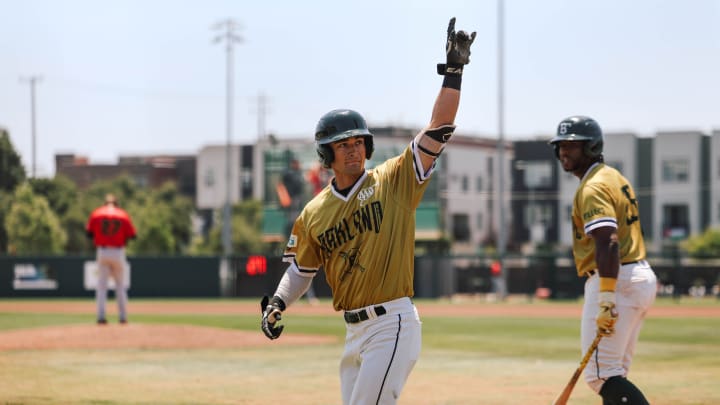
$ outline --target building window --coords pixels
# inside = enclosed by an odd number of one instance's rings
[[[461,181],[461,189],[463,192],[467,192],[469,188],[469,180],[467,175],[463,175]]]
[[[525,186],[529,189],[533,189],[550,187],[552,183],[552,168],[553,163],[549,161],[534,161],[520,160],[515,163],[515,169],[522,170]]]
[[[452,218],[452,222],[453,240],[460,242],[466,242],[470,240],[470,236],[469,217],[467,214],[453,214]]]
[[[204,177],[204,182],[207,187],[213,187],[215,183],[215,179],[214,172],[212,168],[208,168],[205,172]]]
[[[476,179],[476,190],[477,192],[481,192],[482,190],[483,180],[482,176],[477,176]]]
[[[687,182],[689,177],[689,164],[688,160],[684,159],[676,159],[672,160],[666,160],[662,161],[662,178],[664,182]]]
[[[252,171],[247,169],[241,169],[241,184],[242,196],[241,194],[242,199],[247,199],[252,198],[253,189],[252,176]]]
[[[524,213],[524,224],[527,228],[531,228],[533,225],[542,224],[544,225],[550,223],[551,218],[552,214],[552,209],[548,206],[540,203],[536,201],[531,201],[525,206]]]
[[[565,208],[565,221],[567,222],[571,222],[572,220],[572,205],[566,205]]]
[[[683,239],[690,235],[689,208],[687,205],[664,205],[662,218],[663,224],[663,238]]]
[[[482,229],[483,227],[483,217],[482,213],[477,213],[476,220],[476,228],[478,229]]]

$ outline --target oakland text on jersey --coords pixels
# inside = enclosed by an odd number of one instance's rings
[[[328,254],[345,243],[354,239],[357,234],[372,231],[379,233],[383,217],[383,212],[382,205],[378,200],[369,204],[362,206],[358,209],[352,212],[350,219],[344,218],[334,226],[324,231],[318,236],[318,240],[323,250]]]

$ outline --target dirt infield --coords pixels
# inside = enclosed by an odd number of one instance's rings
[[[0,333],[0,350],[95,349],[193,349],[236,348],[267,345],[271,342],[259,333],[227,330],[218,328],[178,325],[129,324],[125,325],[110,324],[106,325],[68,325],[7,331]],[[321,344],[336,342],[333,337],[292,334],[272,343],[277,346]]]
[[[0,350],[47,349],[81,349],[86,348],[99,349],[122,348],[182,349],[201,348],[236,348],[269,345],[269,341],[259,333],[198,326],[134,324],[124,325],[111,324],[99,326],[94,324],[57,326],[0,332]],[[516,317],[552,316],[556,317],[577,318],[581,317],[581,307],[579,303],[564,305],[535,305],[530,303],[512,304],[484,303],[460,300],[460,302],[417,304],[421,316],[471,316]],[[245,301],[241,302],[183,301],[131,302],[128,309],[130,314],[216,314],[259,315],[259,306]],[[94,302],[4,301],[0,303],[0,312],[29,313],[77,313],[94,314]],[[720,317],[720,307],[660,306],[652,308],[649,317]],[[325,344],[336,342],[333,337],[292,334],[272,344],[293,345]],[[333,310],[329,301],[317,305],[299,303],[289,309],[292,313],[307,315],[340,315]],[[112,304],[108,309],[112,313]]]

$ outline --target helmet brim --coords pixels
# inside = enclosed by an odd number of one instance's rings
[[[316,141],[319,145],[324,145],[332,143],[349,138],[360,136],[372,136],[369,130],[364,128],[355,129],[349,130],[326,137],[320,139]]]
[[[569,133],[570,134],[558,135],[551,139],[548,143],[552,144],[563,141],[590,141],[594,139],[593,137],[581,134]]]

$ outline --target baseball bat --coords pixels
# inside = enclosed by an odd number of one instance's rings
[[[566,405],[569,398],[580,375],[584,369],[588,362],[592,354],[596,349],[603,335],[597,334],[594,340],[588,349],[574,373],[569,381],[566,385],[563,390],[553,403],[553,405]]]

